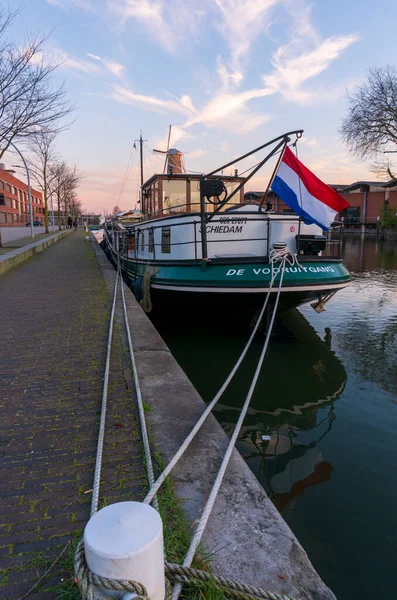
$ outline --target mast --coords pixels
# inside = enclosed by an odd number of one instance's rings
[[[140,184],[141,192],[140,196],[141,204],[141,210],[142,214],[144,212],[143,191],[144,176],[143,175],[143,143],[148,140],[143,140],[142,136],[142,132],[141,131],[139,140],[135,140],[134,143],[134,147],[136,142],[139,142],[140,148],[140,172],[141,186]]]
[[[141,132],[139,140],[140,148],[140,163],[141,181],[141,192],[142,194],[143,180],[143,143],[142,134]]]

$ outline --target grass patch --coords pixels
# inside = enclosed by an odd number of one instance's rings
[[[163,521],[164,531],[164,549],[167,562],[181,563],[185,556],[189,547],[192,535],[191,527],[182,508],[180,499],[177,497],[172,480],[169,476],[161,487],[158,493],[159,511]],[[180,597],[192,600],[224,600],[225,596],[223,592],[217,588],[215,582],[195,583],[191,585],[186,585]],[[198,569],[211,573],[210,562],[214,557],[214,554],[207,551],[200,545],[199,545],[192,563],[192,567]],[[155,453],[155,462],[160,473],[165,467],[160,453]]]

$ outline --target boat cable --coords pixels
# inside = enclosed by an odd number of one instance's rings
[[[110,365],[112,338],[113,340],[113,331],[114,319],[117,291],[120,274],[120,269],[118,264],[117,270],[111,311],[109,325],[107,348],[105,366],[103,385],[102,399],[100,421],[97,446],[96,458],[91,505],[91,517],[97,512],[99,501],[99,492],[103,452],[103,447],[105,432],[106,415],[107,405],[108,385]]]
[[[250,171],[256,167],[262,162],[260,160],[259,162],[248,168],[244,171],[240,173],[239,174],[238,176],[240,177],[249,171]],[[282,152],[285,150],[283,149],[282,149],[274,153],[273,157],[277,156]],[[287,144],[287,147],[295,147],[296,143],[296,140],[290,144]]]
[[[263,307],[248,342],[229,376],[211,403],[220,397],[240,365],[251,343],[260,323],[267,305],[275,278],[281,272],[274,308],[263,348],[253,379],[235,430],[229,443],[220,468],[183,564],[165,563],[166,587],[166,600],[178,597],[183,584],[201,585],[208,582],[229,596],[242,600],[295,600],[291,597],[237,582],[189,567],[196,549],[200,541],[221,484],[245,415],[255,388],[267,349],[278,305],[286,262],[290,263],[291,256],[285,247],[272,250],[269,257],[273,275]],[[147,463],[149,479],[154,479],[142,397],[138,379],[129,326],[119,259],[118,261],[109,326],[101,411],[91,508],[91,517],[98,511],[100,478],[101,474],[105,428],[111,350],[118,283],[121,278],[123,309],[132,366],[140,401],[140,413],[142,435],[146,437],[145,454],[150,457]],[[149,600],[146,589],[143,585],[135,581],[115,580],[99,576],[89,570],[85,560],[84,537],[77,546],[74,563],[77,580],[83,600],[94,600],[98,598],[95,585],[113,591],[131,592],[138,595],[138,599]],[[154,501],[157,491],[182,454],[178,451],[169,464],[151,488],[144,502],[149,503]],[[185,450],[200,427],[196,425],[182,445]],[[207,407],[199,421],[201,426],[209,412]],[[281,261],[280,269],[273,269],[274,263]],[[173,597],[170,582],[176,583]],[[152,472],[149,476],[149,464]]]
[[[147,495],[144,501],[146,503],[151,503],[152,499],[184,453],[221,397],[236,373],[246,355],[257,332],[265,312],[270,296],[274,282],[278,274],[278,270],[273,268],[274,263],[283,255],[282,272],[283,275],[286,261],[291,265],[296,264],[296,257],[290,254],[288,250],[281,248],[276,251],[271,251],[269,255],[269,260],[272,267],[272,276],[264,303],[258,316],[256,323],[246,344],[242,352],[225,381],[212,400],[207,406],[201,416],[161,474],[159,476]]]
[[[134,143],[129,156],[129,157],[124,175],[121,186],[118,196],[117,203],[118,206],[121,199],[124,192],[127,181],[128,181],[129,175],[134,163],[137,156],[137,151]],[[135,148],[135,154],[133,157],[134,150]]]
[[[214,505],[227,468],[249,406],[259,377],[266,354],[278,306],[284,274],[286,261],[286,252],[290,253],[286,245],[280,252],[282,261],[280,269],[281,273],[275,301],[270,321],[262,351],[247,395],[234,430],[229,442],[217,475],[199,521],[182,565],[184,567],[190,567],[196,552],[197,548],[201,541],[206,526]],[[182,584],[178,583],[173,590],[172,600],[178,600],[180,594],[182,590]],[[278,250],[272,250],[273,254],[273,264],[278,258]]]
[[[132,368],[137,400],[140,423],[142,437],[144,449],[147,473],[150,487],[152,487],[155,481],[154,472],[149,439],[141,391],[135,358],[135,355],[132,342],[127,310],[124,291],[124,283],[121,279],[121,293],[125,326],[127,335],[130,359]],[[159,511],[158,499],[154,495],[152,502],[155,509]]]

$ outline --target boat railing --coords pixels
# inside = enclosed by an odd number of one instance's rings
[[[233,242],[236,246],[236,255],[242,244],[254,242],[263,242],[263,253],[260,258],[267,258],[271,249],[271,223],[281,223],[286,224],[291,223],[296,229],[295,241],[298,258],[310,259],[315,261],[327,258],[339,259],[341,255],[341,239],[332,239],[328,236],[310,236],[300,234],[301,225],[303,221],[293,214],[284,214],[279,217],[274,213],[269,214],[262,212],[255,213],[239,211],[231,213],[220,213],[205,227],[210,228],[213,235],[220,234],[208,240],[208,244],[223,244]],[[148,227],[147,221],[142,221],[127,231],[130,238],[134,236],[134,242],[123,246],[134,252],[134,257],[138,259],[138,253],[142,248],[142,236],[149,230],[149,239],[144,239],[144,246],[152,255],[151,259],[155,260],[159,254],[158,249],[167,246],[167,253],[171,254],[172,247],[194,246],[194,257],[197,261],[201,256],[200,250],[202,221],[200,213],[187,213],[189,218],[182,221],[171,219],[159,222],[153,221],[152,225]],[[263,235],[252,237],[239,237],[228,235],[225,227],[236,227],[247,223],[249,214],[249,223],[260,222],[265,225]],[[193,225],[193,237],[187,240],[177,241],[172,241],[173,237],[171,231],[179,227],[186,227],[186,225]],[[156,240],[155,230],[162,230],[161,242]],[[162,236],[169,231],[168,239]],[[145,225],[142,229],[139,224]]]
[[[152,220],[159,218],[171,216],[181,216],[185,214],[195,214],[200,213],[200,202],[192,202],[188,203],[184,202],[183,203],[167,207],[154,211],[149,212],[143,216],[140,222]],[[227,209],[222,212],[228,212],[230,209],[245,206],[239,202],[231,202]],[[218,203],[214,203],[206,202],[207,209],[212,206],[216,207]],[[208,211],[208,214],[211,214],[211,211]]]

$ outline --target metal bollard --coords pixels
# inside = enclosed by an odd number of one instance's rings
[[[132,501],[112,504],[100,510],[91,518],[86,527],[84,533],[85,554],[87,565],[92,572],[100,576],[118,580],[134,580],[145,586],[151,600],[164,600],[165,592],[164,558],[163,539],[163,529],[161,517],[157,511],[147,504]],[[109,592],[109,590],[97,589],[99,597],[129,598],[134,596],[123,592]]]

